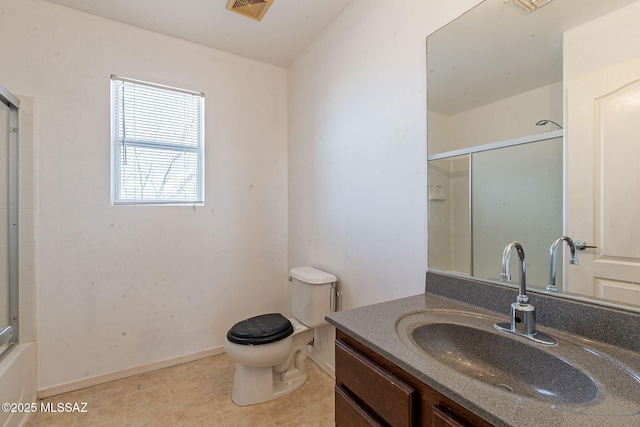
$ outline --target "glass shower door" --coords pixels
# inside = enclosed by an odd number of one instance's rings
[[[0,358],[17,342],[18,336],[18,238],[18,119],[19,100],[7,90],[4,86],[0,85]]]
[[[11,327],[9,295],[9,238],[8,234],[9,212],[8,192],[9,172],[9,115],[10,109],[4,102],[0,102],[0,355],[8,347],[12,332]]]
[[[562,190],[563,174],[563,137],[476,153],[472,157],[472,222],[475,226],[472,230],[473,276],[478,277],[497,279],[500,273],[500,262],[503,250],[508,243],[515,240],[520,241],[524,247],[527,258],[526,278],[530,287],[545,289],[549,276],[549,249],[552,242],[562,234],[563,196]],[[562,276],[560,268],[557,274],[558,279]]]

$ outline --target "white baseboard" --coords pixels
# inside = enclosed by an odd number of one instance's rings
[[[313,346],[308,346],[308,357],[315,363],[332,378],[335,380],[335,369],[324,361],[316,356],[313,350]]]
[[[45,398],[112,381],[117,380],[176,365],[224,353],[224,347],[221,346],[191,354],[137,366],[105,374],[66,383],[38,390],[38,398]]]

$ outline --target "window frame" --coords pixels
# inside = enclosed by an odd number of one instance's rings
[[[205,174],[204,165],[205,143],[205,98],[204,93],[119,76],[111,75],[110,83],[111,95],[111,172],[111,205],[148,206],[204,206],[204,181]],[[154,140],[150,141],[120,138],[120,132],[119,114],[125,114],[118,112],[116,104],[120,98],[116,93],[117,88],[128,84],[137,85],[160,90],[181,93],[199,98],[199,103],[196,111],[198,124],[196,132],[197,145],[192,146]],[[136,148],[144,148],[169,152],[177,152],[195,154],[196,158],[195,166],[196,174],[196,194],[194,198],[122,198],[122,172],[123,158],[127,158],[126,149],[123,157],[122,146]]]

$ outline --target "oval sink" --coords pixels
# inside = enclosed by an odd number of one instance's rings
[[[505,334],[453,323],[429,323],[414,327],[412,334],[413,342],[430,356],[461,373],[495,387],[515,394],[553,403],[569,405],[582,404],[592,401],[598,396],[598,389],[592,378],[561,358],[541,350],[533,345],[526,344]]]

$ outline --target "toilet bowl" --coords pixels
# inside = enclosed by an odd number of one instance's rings
[[[225,338],[225,350],[230,357],[236,361],[232,398],[235,403],[242,406],[265,402],[287,394],[302,386],[307,380],[305,362],[307,355],[307,344],[313,339],[313,331],[293,318],[287,320],[291,322],[295,332],[281,340],[261,345],[254,345],[236,344]]]
[[[232,399],[237,405],[244,406],[265,402],[289,394],[303,385],[307,380],[306,368],[307,346],[312,340],[314,335],[313,328],[325,325],[324,316],[331,311],[330,305],[337,280],[335,276],[310,267],[299,267],[290,270],[290,275],[293,311],[295,317],[289,319],[278,313],[270,313],[252,317],[237,323],[229,330],[224,342],[225,351],[236,362],[232,395]]]

